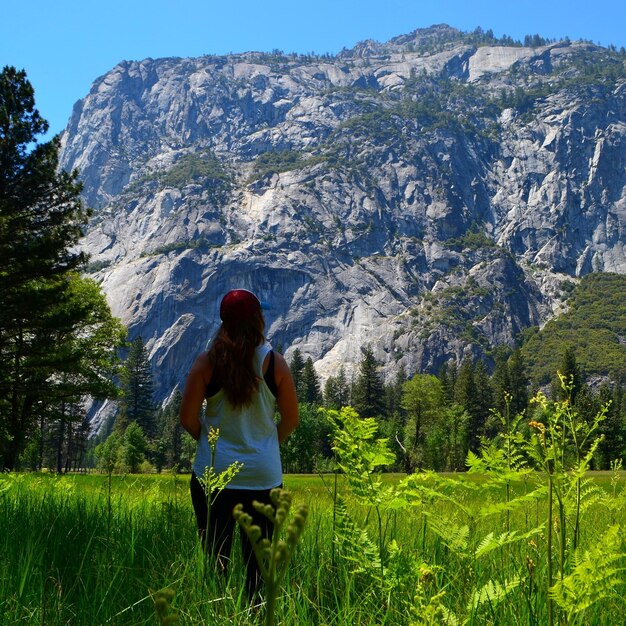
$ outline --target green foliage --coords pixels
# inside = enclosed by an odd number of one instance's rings
[[[97,445],[95,449],[95,455],[99,468],[109,474],[112,474],[116,466],[119,454],[119,450],[121,446],[121,435],[116,432],[110,434],[108,438],[103,442]]]
[[[314,368],[312,358],[308,357],[304,364],[297,388],[298,398],[300,402],[312,404],[320,404],[322,400],[321,386],[319,378]]]
[[[112,262],[103,260],[99,261],[91,262],[87,263],[84,268],[84,273],[89,274],[93,274],[97,272],[110,266]]]
[[[312,473],[324,468],[327,463],[327,457],[330,451],[328,442],[330,430],[329,424],[320,413],[317,406],[307,403],[299,403],[299,415],[300,421],[298,427],[281,446],[281,458],[284,471],[290,473]]]
[[[299,348],[296,348],[293,352],[291,360],[289,365],[295,388],[298,390],[301,385],[301,381],[304,368],[304,359],[301,352]]]
[[[362,348],[363,356],[359,365],[358,373],[351,393],[352,403],[356,411],[363,417],[380,417],[384,412],[385,407],[384,400],[384,385],[381,377],[378,371],[379,365],[374,356],[373,351],[369,345]]]
[[[46,132],[48,127],[35,108],[34,92],[24,72],[6,66],[0,74],[0,292],[3,296],[0,311],[0,468],[14,468],[37,432],[68,416],[64,405],[78,405],[84,396],[102,397],[114,393],[110,381],[115,366],[115,353],[123,329],[112,317],[97,284],[80,278],[76,273],[87,259],[77,246],[90,212],[82,205],[77,172],[68,173],[59,170],[60,138],[56,137],[45,143],[38,143],[37,136]],[[58,428],[57,442],[60,447],[69,429]],[[63,466],[59,447],[59,466]],[[77,413],[71,421],[80,420]]]
[[[264,152],[258,156],[253,165],[253,171],[247,183],[249,184],[269,174],[280,173],[288,171],[303,169],[325,161],[326,157],[319,155],[314,155],[304,151],[285,150],[281,151]]]
[[[135,422],[142,428],[148,439],[152,439],[156,434],[156,410],[153,399],[154,391],[154,380],[148,354],[143,339],[139,335],[132,341],[121,372],[121,386],[122,390],[121,411],[117,419],[117,425],[123,429],[129,424]]]
[[[160,410],[157,416],[158,429],[160,436],[159,442],[163,442],[165,454],[164,462],[166,467],[180,469],[190,469],[190,465],[185,467],[183,461],[183,442],[185,437],[190,435],[181,427],[179,416],[182,399],[181,393],[178,389],[165,407]]]
[[[252,517],[244,512],[242,505],[236,505],[233,514],[234,518],[250,539],[264,581],[267,596],[265,626],[272,626],[275,622],[275,603],[289,564],[304,530],[308,514],[308,506],[300,505],[290,521],[289,516],[292,500],[292,495],[284,489],[274,489],[269,493],[274,506],[255,502],[253,504],[256,510],[266,516],[274,526],[271,542],[268,538],[261,538],[261,529],[252,523]],[[280,537],[285,528],[285,538]]]
[[[547,585],[550,590],[553,584],[553,508],[556,508],[554,528],[558,533],[558,572],[560,581],[564,580],[571,550],[579,546],[581,517],[589,507],[592,501],[600,498],[593,488],[586,489],[584,479],[601,439],[595,436],[606,412],[601,410],[590,422],[580,419],[570,400],[574,383],[561,378],[562,387],[567,397],[561,401],[550,403],[542,393],[538,393],[533,400],[537,407],[535,418],[530,424],[534,431],[529,438],[526,448],[530,457],[542,471],[548,487],[547,548]],[[552,597],[548,602],[548,624],[554,624],[554,609]],[[572,537],[567,536],[568,526],[572,529]]]
[[[205,237],[202,236],[195,239],[188,239],[174,242],[158,246],[148,252],[143,252],[140,256],[150,256],[163,254],[167,255],[171,252],[178,252],[186,250],[196,250],[194,249],[207,250],[213,248],[219,247],[219,245],[210,243]]]
[[[323,397],[324,407],[337,410],[350,404],[350,389],[348,384],[343,366],[340,366],[337,376],[329,376],[326,380],[324,387]]]
[[[210,201],[217,206],[225,204],[233,185],[233,176],[212,152],[200,152],[183,155],[171,168],[164,172],[154,172],[134,182],[127,190],[131,191],[148,182],[157,181],[160,187],[171,187],[180,189],[190,184],[200,184],[208,195]]]
[[[492,249],[497,247],[496,243],[485,233],[477,228],[473,228],[465,232],[461,237],[448,239],[444,243],[446,247],[459,250],[471,250]]]
[[[596,375],[610,376],[615,380],[626,379],[626,347],[621,339],[626,336],[626,276],[607,273],[585,275],[573,292],[566,312],[550,321],[539,331],[527,332],[521,351],[534,384],[541,385],[549,383],[555,371],[559,368],[564,348],[569,347],[573,349],[578,365],[587,376]]]
[[[310,512],[277,598],[277,621],[287,626],[322,623],[337,626],[491,624],[547,624],[546,527],[533,535],[535,512],[544,518],[547,493],[536,494],[512,511],[510,533],[503,531],[503,512],[496,510],[505,494],[479,474],[454,476],[420,473],[407,478],[383,477],[394,493],[389,517],[385,519],[382,558],[369,509],[354,500],[342,475],[337,476],[339,496],[335,497],[324,476],[284,476],[295,501],[308,504]],[[175,475],[112,476],[110,498],[107,477],[99,474],[64,475],[3,473],[0,477],[0,594],[5,622],[31,625],[64,623],[133,625],[156,623],[153,589],[173,590],[176,599],[169,602],[169,613],[190,624],[263,623],[263,608],[252,611],[244,594],[240,593],[244,572],[243,563],[235,557],[227,581],[207,565],[206,554],[201,548],[189,500],[189,478]],[[595,576],[601,576],[604,554],[608,559],[605,571],[612,574],[625,563],[612,558],[624,550],[611,537],[611,526],[624,528],[626,508],[617,506],[611,513],[600,500],[593,505],[586,520],[580,550],[572,554],[564,579],[578,570],[565,595],[572,608],[561,608],[552,590],[562,623],[612,626],[625,609],[623,570],[591,587]],[[611,476],[595,473],[592,480],[612,499]],[[577,567],[581,561],[591,570],[595,555],[598,563],[592,576]],[[525,484],[513,483],[514,496],[525,494]],[[441,539],[448,521],[453,527],[445,536],[452,549]],[[576,614],[572,610],[586,603],[585,594],[592,603]],[[488,506],[496,512],[480,514]],[[343,529],[338,539],[339,515]],[[106,512],[110,501],[110,523]]]
[[[595,604],[609,598],[617,598],[623,587],[626,568],[626,550],[624,546],[623,529],[619,526],[615,525],[608,528],[599,540],[588,549],[574,557],[574,565],[571,572],[556,582],[550,591],[552,598],[566,614],[568,624],[579,615],[584,615],[585,611]]]
[[[210,515],[211,506],[217,494],[227,487],[227,486],[239,472],[243,466],[243,462],[235,461],[224,470],[218,473],[215,472],[213,462],[217,442],[219,438],[219,429],[216,429],[211,426],[207,433],[207,437],[211,454],[211,462],[209,466],[205,467],[203,475],[197,477],[206,495]]]
[[[342,560],[343,565],[352,576],[358,575],[368,577],[379,575],[381,566],[380,554],[378,548],[366,528],[359,527],[352,518],[347,505],[343,497],[337,496],[334,506],[335,519],[333,541],[337,557]]]
[[[144,460],[148,445],[144,432],[137,422],[134,421],[129,424],[124,433],[121,440],[121,445],[118,454],[118,459],[121,464],[123,469],[131,473],[137,473],[141,464]]]
[[[406,411],[407,419],[404,429],[404,445],[406,452],[409,469],[413,470],[424,467],[425,442],[427,429],[436,421],[440,414],[441,407],[443,403],[443,388],[441,382],[437,377],[427,374],[416,374],[412,379],[404,383],[402,390],[402,408]]]
[[[376,474],[381,469],[393,463],[395,459],[388,448],[386,439],[376,437],[378,427],[375,418],[361,418],[352,407],[344,407],[338,411],[327,409],[321,410],[331,425],[333,438],[332,449],[336,456],[338,467],[344,472],[355,495],[365,502],[378,505],[384,502],[386,494],[380,476]]]

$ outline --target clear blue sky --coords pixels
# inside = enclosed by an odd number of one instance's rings
[[[28,1],[3,0],[1,5],[0,66],[11,65],[25,70],[34,87],[39,111],[50,123],[52,132],[61,132],[69,119],[74,103],[87,94],[93,81],[121,61],[172,56],[196,56],[234,52],[282,50],[286,52],[335,52],[368,38],[382,42],[415,29],[443,23],[468,32],[475,28],[492,29],[496,36],[509,35],[515,39],[536,33],[548,38],[586,39],[605,45],[626,46],[626,0],[618,0],[393,0],[245,0],[34,0]]]

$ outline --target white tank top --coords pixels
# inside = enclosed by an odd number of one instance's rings
[[[282,470],[276,424],[274,420],[275,406],[275,398],[265,382],[262,369],[264,360],[271,348],[265,344],[256,349],[254,357],[254,367],[260,379],[258,391],[254,395],[249,406],[239,409],[234,409],[221,390],[213,396],[207,399],[205,416],[201,418],[201,432],[197,447],[193,469],[197,476],[201,477],[207,467],[211,467],[211,451],[207,438],[209,427],[219,428],[219,438],[217,442],[213,464],[214,472],[219,473],[227,469],[234,461],[242,462],[243,466],[226,488],[231,489],[269,489],[279,486],[282,482]]]

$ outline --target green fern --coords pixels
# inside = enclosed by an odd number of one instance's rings
[[[593,605],[602,600],[617,594],[617,587],[623,586],[626,569],[626,554],[624,550],[622,532],[619,526],[615,525],[609,528],[595,545],[590,549],[585,551],[583,555],[575,555],[574,560],[575,564],[571,573],[555,584],[550,590],[551,597],[567,614],[568,618],[581,613]]]
[[[514,531],[506,532],[496,536],[492,531],[485,536],[479,544],[474,554],[477,559],[491,552],[504,546],[513,544],[525,540],[529,539],[537,535],[544,529],[543,525],[525,533],[521,534]]]
[[[440,538],[443,543],[454,553],[458,555],[467,557],[469,555],[468,550],[469,544],[470,530],[468,525],[458,525],[449,520],[444,519],[440,516],[431,515],[427,513],[429,524],[429,529]]]
[[[370,537],[366,529],[360,528],[355,524],[350,515],[344,499],[338,495],[335,506],[336,520],[333,539],[338,554],[348,566],[352,574],[359,574],[380,571],[381,565],[379,550]]]
[[[481,607],[487,604],[493,609],[496,605],[500,603],[513,591],[520,585],[520,578],[515,578],[501,583],[490,580],[479,589],[474,591],[467,608],[469,614],[473,614]]]

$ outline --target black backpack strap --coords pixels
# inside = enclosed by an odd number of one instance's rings
[[[277,386],[275,380],[275,363],[274,352],[270,351],[269,356],[270,354],[269,360],[268,367],[264,375],[264,379],[268,387],[272,393],[276,398],[277,394]]]
[[[207,385],[205,391],[205,398],[209,398],[213,396],[219,392],[222,386],[218,376],[215,375],[214,371],[210,381]]]

